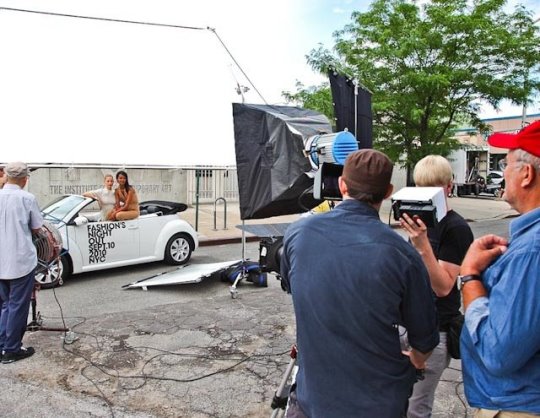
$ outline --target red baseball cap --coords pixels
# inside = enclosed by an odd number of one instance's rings
[[[495,133],[488,138],[488,142],[491,146],[509,149],[522,149],[540,158],[540,120],[539,120],[532,123],[517,133],[516,134],[502,133]]]

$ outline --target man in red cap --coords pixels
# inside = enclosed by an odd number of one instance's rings
[[[465,393],[470,405],[478,408],[476,418],[540,417],[540,120],[516,134],[496,133],[487,140],[491,146],[510,149],[505,162],[504,176],[506,185],[503,198],[522,215],[510,223],[510,240],[493,235],[488,235],[474,241],[463,261],[458,281],[461,286],[465,311],[465,323],[461,336],[461,348]]]
[[[303,218],[289,227],[284,238],[281,274],[292,294],[297,326],[298,371],[295,391],[290,394],[287,417],[339,417],[394,418],[406,416],[408,398],[416,378],[415,367],[420,369],[439,340],[435,306],[427,271],[417,251],[379,218],[380,203],[392,193],[391,177],[394,164],[383,153],[369,149],[357,151],[348,156],[338,182],[343,201],[333,210],[320,215]],[[409,331],[410,357],[401,352],[398,325],[404,326]]]

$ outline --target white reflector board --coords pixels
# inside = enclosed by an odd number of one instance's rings
[[[147,291],[147,287],[163,285],[198,283],[216,273],[242,261],[243,260],[234,260],[234,261],[206,264],[192,264],[183,266],[174,271],[162,273],[122,286],[123,289],[136,288],[142,288]]]

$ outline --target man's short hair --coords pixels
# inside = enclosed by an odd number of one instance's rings
[[[518,164],[521,163],[531,164],[539,174],[540,172],[540,157],[538,157],[522,149],[517,148],[519,149],[512,150],[514,151],[516,160]]]
[[[416,186],[425,187],[443,187],[448,185],[452,180],[452,169],[450,164],[447,159],[439,155],[428,155],[420,160],[415,166],[413,176]]]
[[[364,149],[350,153],[345,162],[342,177],[343,180],[347,186],[349,196],[358,200],[370,203],[379,203],[384,199],[388,190],[390,184],[393,168],[393,163],[386,155],[381,152],[371,149]]]
[[[5,169],[5,173],[6,173],[8,178],[12,178],[16,179],[28,177],[29,173],[29,172],[28,168],[26,164],[22,162],[11,162],[6,165]]]

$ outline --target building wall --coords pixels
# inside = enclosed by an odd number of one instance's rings
[[[125,170],[128,174],[130,184],[135,187],[140,201],[151,200],[167,200],[194,205],[197,200],[197,190],[199,195],[199,204],[214,203],[217,198],[224,198],[229,202],[238,202],[238,183],[235,169],[202,169],[198,170],[190,169],[130,168]],[[71,194],[80,194],[103,187],[103,180],[105,175],[110,174],[115,175],[116,169],[66,167],[64,168],[39,168],[32,171],[27,189],[37,197],[39,205],[43,206],[62,195]]]
[[[69,168],[40,168],[32,172],[27,189],[37,197],[40,207],[60,196],[67,194],[80,194],[103,187],[103,179],[106,174],[115,175],[116,170],[83,168],[67,167]],[[187,190],[186,171],[179,169],[131,169],[125,170],[128,174],[130,184],[136,189],[140,201],[149,200],[168,200],[180,202],[187,202],[188,195]]]
[[[484,121],[488,123],[493,127],[493,132],[497,132],[514,133],[518,132],[522,127],[523,122],[521,117],[515,116],[517,117],[499,118],[488,119]],[[529,124],[537,120],[540,120],[540,114],[534,114],[527,117],[525,121],[525,125]],[[506,155],[507,151],[506,149],[502,149],[490,146],[490,154],[502,154]]]
[[[474,129],[465,128],[457,131],[456,136],[459,142],[467,146],[479,148],[486,147],[488,161],[481,168],[486,171],[499,170],[498,162],[506,156],[507,150],[490,146],[487,142],[487,136],[476,133]],[[522,116],[504,117],[483,119],[483,122],[491,126],[493,133],[497,132],[512,133],[518,132],[522,128],[523,120]],[[540,114],[531,114],[526,117],[525,122],[525,126],[540,119]]]

